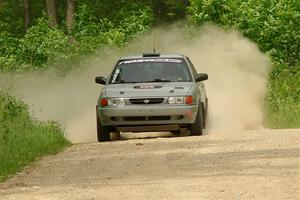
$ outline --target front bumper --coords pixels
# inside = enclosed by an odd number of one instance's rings
[[[195,122],[198,110],[198,105],[154,105],[156,106],[150,105],[141,105],[137,106],[135,105],[133,106],[107,107],[103,108],[104,107],[98,107],[98,114],[102,125],[107,126],[125,126],[136,125],[140,126],[145,125],[153,125],[180,124],[178,125],[192,124]]]

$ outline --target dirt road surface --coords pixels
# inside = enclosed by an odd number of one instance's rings
[[[41,199],[45,200],[60,199],[103,199],[107,200],[128,199],[165,199],[175,200],[180,199],[228,199],[232,200],[247,199],[261,199],[296,200],[300,199],[300,130],[263,130],[259,131],[232,132],[211,134],[200,137],[178,137],[133,139],[103,143],[79,144],[71,147],[58,155],[44,157],[27,168],[6,182],[0,184],[0,200],[11,199],[29,200]]]

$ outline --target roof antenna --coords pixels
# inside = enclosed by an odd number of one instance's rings
[[[155,44],[155,29],[153,32],[153,53],[156,53]]]

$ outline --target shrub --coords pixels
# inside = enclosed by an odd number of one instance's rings
[[[19,42],[18,38],[17,38],[6,32],[0,32],[0,47],[1,45],[0,52],[0,70],[3,71],[9,71],[15,69],[16,69],[17,63],[17,59]]]
[[[36,69],[42,67],[47,61],[55,58],[58,56],[63,56],[69,54],[70,48],[68,41],[68,37],[60,30],[56,28],[50,28],[47,21],[41,17],[37,25],[30,28],[27,34],[25,34],[24,38],[20,39],[20,44],[19,63],[25,64],[29,64],[29,67]]]
[[[62,130],[59,125],[53,122],[40,122],[31,118],[29,114],[27,105],[19,100],[0,91],[0,122],[1,120],[0,129],[0,182],[10,176],[9,175],[13,174],[27,164],[33,161],[37,158],[43,155],[56,153],[70,144],[65,138]]]

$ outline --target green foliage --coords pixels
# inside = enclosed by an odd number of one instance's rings
[[[272,88],[272,92],[269,94],[268,98],[270,98],[270,102],[272,99],[272,108],[275,109],[279,109],[279,105],[287,103],[300,102],[300,65],[296,66],[291,69],[287,64],[278,64],[271,73],[270,78],[272,80],[270,83],[270,87]],[[273,100],[277,100],[277,102],[275,101]]]
[[[109,43],[110,43],[109,34],[114,28],[114,24],[106,18],[99,20],[92,16],[91,12],[86,5],[81,5],[75,15],[75,24],[73,30],[73,36],[76,42],[74,44],[74,52],[78,56],[80,55],[94,52],[96,49],[101,47]]]
[[[185,19],[186,15],[186,9],[189,4],[189,1],[187,0],[168,0],[164,1],[158,0],[150,0],[150,1],[152,4],[152,10],[153,8],[156,24],[169,23],[171,23],[175,21]]]
[[[49,60],[54,58],[58,56],[65,56],[68,52],[70,47],[69,46],[68,37],[60,30],[56,28],[48,28],[48,22],[43,18],[41,18],[36,26],[31,27],[26,35],[20,41],[19,50],[20,48],[19,59],[19,63],[26,64],[35,68],[41,67],[45,63]]]
[[[137,4],[135,8],[134,7],[130,10],[125,9],[121,9],[118,15],[119,19],[121,20],[117,23],[119,31],[120,31],[124,33],[124,41],[127,41],[135,37],[141,33],[142,33],[150,27],[153,21],[153,17],[151,9],[149,7],[145,7],[141,8]]]
[[[265,52],[273,58],[274,67],[270,76],[269,85],[269,93],[266,99],[266,112],[268,116],[266,120],[268,125],[272,127],[300,127],[299,115],[300,111],[299,107],[300,97],[299,91],[300,89],[300,64],[299,60],[300,56],[300,5],[298,0],[275,0],[261,1],[251,0],[247,1],[227,0],[191,0],[191,5],[189,9],[192,20],[198,24],[209,22],[221,25],[226,28],[237,28],[247,37],[256,43],[264,53]]]
[[[288,0],[261,1],[251,0],[247,1],[227,0],[192,0],[189,10],[194,21],[200,24],[207,22],[212,22],[229,28],[236,27],[247,37],[258,44],[261,49],[265,52],[267,52],[279,61],[294,65],[299,62],[300,46],[299,42],[300,36],[299,32],[300,22],[300,5],[298,0]]]
[[[276,64],[270,76],[269,87],[269,92],[266,98],[266,110],[267,114],[266,119],[266,123],[269,127],[280,128],[287,128],[300,127],[300,65],[296,66],[291,69],[287,64]]]
[[[69,67],[61,67],[59,63],[69,63],[70,60],[78,60],[88,54],[94,53],[98,49],[105,46],[114,46],[123,47],[128,41],[144,32],[146,30],[150,28],[153,22],[153,16],[150,7],[141,3],[123,1],[121,2],[114,1],[110,3],[104,4],[105,2],[99,1],[96,7],[100,5],[103,6],[103,12],[95,9],[94,3],[81,1],[76,4],[75,21],[71,36],[66,34],[66,27],[61,19],[58,28],[50,28],[45,16],[34,20],[34,24],[23,37],[17,37],[10,33],[0,31],[0,43],[2,48],[0,51],[0,71],[22,71],[35,70],[44,68],[49,64],[65,71]],[[34,0],[31,7],[35,8],[44,6],[45,5]],[[42,12],[33,11],[32,15],[43,16]],[[99,18],[100,14],[98,13],[110,13],[109,15]],[[58,8],[63,10],[65,6],[59,2]],[[63,15],[59,9],[59,16]],[[0,19],[0,25],[3,24]],[[116,8],[112,9],[115,4]]]
[[[5,180],[9,175],[13,174],[27,164],[33,161],[38,157],[43,155],[56,153],[70,144],[64,137],[63,133],[60,127],[54,122],[43,123],[32,119],[29,115],[27,105],[16,99],[0,91],[0,122],[1,120],[0,129],[0,181]]]
[[[3,124],[6,122],[10,122],[16,118],[20,116],[22,116],[28,119],[29,119],[29,114],[27,110],[28,109],[27,105],[8,95],[3,93],[0,90],[0,111],[1,109],[0,116],[0,120]]]
[[[220,25],[226,28],[236,28],[259,46],[261,50],[271,56],[275,65],[269,79],[269,92],[266,99],[266,111],[270,117],[268,120],[272,127],[279,127],[274,122],[279,118],[279,113],[284,114],[282,119],[288,119],[289,109],[294,106],[299,113],[299,83],[300,31],[300,5],[298,0],[269,0],[263,1],[251,0],[247,1],[229,0],[168,0],[164,1],[154,0],[88,0],[76,1],[75,8],[75,22],[71,35],[67,35],[65,23],[65,1],[58,1],[58,15],[59,27],[50,29],[46,20],[45,9],[45,1],[31,0],[31,16],[32,22],[29,30],[25,35],[23,25],[23,5],[21,0],[11,1],[4,0],[0,5],[0,71],[22,71],[35,70],[51,66],[56,68],[64,74],[72,68],[72,63],[81,61],[87,54],[91,54],[105,46],[116,46],[122,48],[130,41],[135,38],[155,24],[162,24],[185,18],[187,5],[190,19],[200,25],[204,23],[209,22]]]
[[[268,127],[273,128],[299,128],[300,126],[300,116],[299,112],[300,108],[300,103],[296,102],[292,103],[286,102],[283,106],[279,107],[279,109],[274,111],[272,107],[267,110],[265,118],[265,122]]]
[[[131,5],[131,9],[127,7],[122,8],[116,12],[115,11],[114,20],[110,20],[109,18],[104,18],[98,19],[94,16],[92,11],[87,5],[83,4],[78,9],[75,16],[75,25],[73,31],[74,37],[76,42],[75,46],[75,52],[85,53],[89,53],[93,52],[100,47],[107,45],[113,45],[122,46],[133,37],[137,36],[146,30],[151,26],[153,19],[151,11],[148,7],[143,7],[136,5]]]
[[[0,30],[16,35],[24,34],[23,11],[23,2],[22,0],[18,0],[10,1],[4,0],[0,5]]]
[[[156,24],[169,23],[174,21],[179,20],[184,18],[186,13],[186,7],[189,1],[185,0],[163,0],[165,1],[157,0],[96,0],[92,1],[88,0],[82,0],[76,3],[78,7],[84,5],[89,8],[91,16],[92,16],[96,19],[101,19],[105,18],[112,22],[116,24],[120,24],[120,20],[121,21],[126,18],[131,16],[133,12],[139,10],[144,10],[146,7],[151,12],[153,17],[152,21]]]
[[[25,34],[24,25],[23,0],[2,0],[0,4],[0,30],[7,32],[15,36],[21,36]],[[43,17],[44,14],[46,10],[45,8],[46,6],[46,1],[36,0],[30,0],[31,12],[31,24],[35,26],[39,18]],[[65,4],[65,2],[63,1],[58,1],[58,5],[61,6],[61,4]]]
[[[5,71],[9,71],[13,69],[15,69],[17,61],[18,54],[18,50],[19,42],[18,38],[17,38],[6,32],[0,32],[0,47],[1,45],[0,52],[0,70]]]

